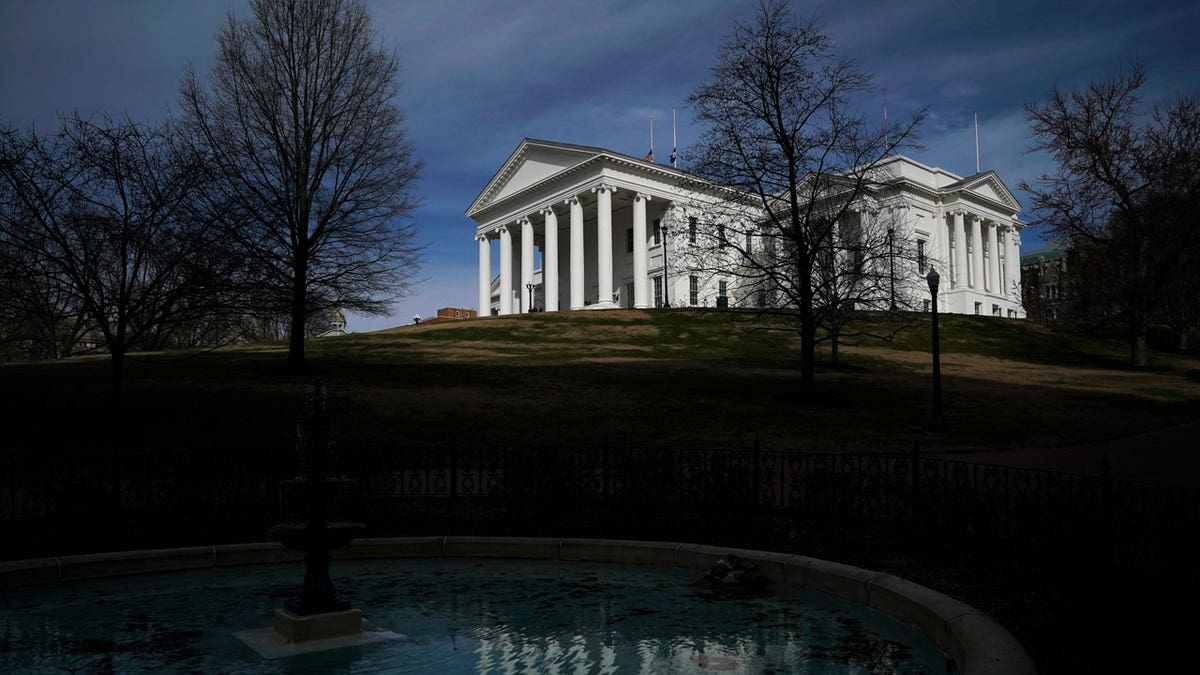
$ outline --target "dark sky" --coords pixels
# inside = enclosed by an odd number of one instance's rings
[[[699,136],[683,100],[705,77],[733,20],[752,17],[754,0],[448,1],[368,3],[382,39],[398,48],[403,66],[401,105],[426,168],[419,185],[425,201],[417,215],[428,250],[423,283],[385,319],[351,319],[351,330],[361,331],[408,322],[414,312],[428,317],[440,306],[475,306],[477,249],[472,224],[462,213],[524,136],[606,147],[640,157],[648,148],[647,118],[654,116],[657,155],[661,162],[669,155],[671,108],[679,107],[679,146],[683,150]],[[925,150],[911,153],[918,160],[965,176],[975,170],[973,114],[979,114],[982,166],[995,170],[1026,207],[1029,201],[1016,184],[1052,168],[1043,155],[1026,153],[1031,141],[1023,106],[1055,86],[1069,90],[1139,61],[1148,68],[1147,102],[1200,89],[1200,2],[953,2],[795,2],[798,15],[819,17],[844,54],[875,75],[875,91],[860,101],[865,114],[881,118],[884,87],[890,118],[902,117],[923,106],[930,114],[922,135]],[[191,0],[0,0],[0,123],[51,131],[59,113],[127,115],[136,120],[160,119],[176,97],[178,83],[187,63],[204,73],[215,50],[214,32],[227,11],[246,16],[247,4]],[[1023,238],[1029,249],[1041,239],[1033,228]]]

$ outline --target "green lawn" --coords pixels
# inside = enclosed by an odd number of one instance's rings
[[[750,447],[757,440],[764,446],[826,451],[905,450],[918,440],[925,448],[955,450],[1059,445],[1119,436],[1178,423],[1200,415],[1200,358],[1155,351],[1151,368],[1141,372],[1123,367],[1124,342],[1109,332],[1051,331],[1032,322],[948,315],[942,322],[944,397],[949,431],[936,437],[922,431],[930,409],[928,318],[913,316],[890,343],[862,338],[843,345],[838,365],[821,361],[815,397],[800,397],[796,335],[739,312],[673,310],[554,313],[406,326],[383,332],[309,341],[311,372],[327,381],[342,444],[390,445],[429,442]],[[149,450],[204,447],[215,453],[290,446],[307,376],[286,372],[283,345],[260,345],[193,353],[140,354],[129,365],[128,395],[118,420],[107,398],[107,361],[98,357],[0,366],[10,446],[21,452],[72,452],[119,447]]]

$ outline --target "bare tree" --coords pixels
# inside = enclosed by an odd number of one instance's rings
[[[1184,96],[1152,108],[1146,116],[1138,92],[1146,80],[1143,67],[1138,66],[1070,92],[1051,90],[1046,101],[1025,106],[1035,134],[1034,150],[1047,150],[1058,164],[1057,173],[1040,175],[1035,182],[1020,185],[1032,195],[1034,208],[1040,220],[1056,234],[1087,243],[1095,252],[1101,252],[1120,288],[1119,306],[1128,324],[1131,365],[1146,366],[1146,338],[1148,323],[1171,286],[1181,274],[1196,274],[1196,264],[1187,262],[1197,237],[1196,216],[1200,202],[1200,102],[1196,95]]]
[[[0,240],[0,344],[4,345],[0,360],[23,359],[57,359],[71,356],[81,351],[83,338],[94,326],[68,282],[52,263],[12,243]]]
[[[0,178],[4,202],[0,207],[0,238],[29,278],[64,297],[55,300],[63,312],[80,311],[101,335],[111,357],[113,394],[120,395],[127,352],[144,345],[156,333],[168,332],[179,323],[196,320],[221,302],[221,273],[205,264],[211,257],[212,229],[191,208],[193,196],[204,175],[199,158],[171,148],[167,127],[146,127],[129,122],[96,124],[77,118],[64,119],[60,133],[49,138],[10,130],[0,132]],[[81,321],[80,316],[62,316],[63,321]]]
[[[772,306],[792,320],[801,340],[801,383],[806,392],[813,390],[818,326],[839,326],[836,315],[846,309],[851,298],[878,291],[879,220],[851,218],[873,191],[883,187],[890,177],[880,163],[890,152],[912,142],[923,112],[889,129],[872,129],[855,109],[853,97],[869,89],[871,77],[836,52],[834,43],[814,20],[799,22],[784,0],[762,0],[753,22],[737,24],[724,43],[710,79],[687,99],[707,129],[689,155],[692,170],[712,182],[750,195],[761,215],[753,233],[761,245],[758,251],[737,248],[742,278],[756,293],[769,293]],[[838,224],[854,222],[856,239],[838,232]]]
[[[224,234],[246,260],[267,309],[284,310],[290,315],[289,366],[303,368],[305,323],[310,315],[337,307],[382,315],[390,302],[404,293],[413,278],[419,258],[415,226],[407,219],[417,203],[413,188],[421,166],[403,126],[404,116],[396,104],[398,64],[395,55],[377,42],[366,7],[356,0],[251,0],[253,16],[245,20],[229,15],[217,34],[218,54],[207,80],[189,70],[180,86],[183,116],[193,139],[204,150],[214,173],[209,183],[211,203],[231,208]]]

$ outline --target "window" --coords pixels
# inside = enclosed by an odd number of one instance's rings
[[[982,309],[982,302],[974,302],[974,315],[981,315]]]
[[[999,305],[993,304],[992,307],[992,315],[998,317],[1002,316],[1001,309]]]
[[[852,250],[853,271],[857,274],[861,273],[863,268],[864,256],[863,247],[860,245],[855,245]]]
[[[661,308],[663,305],[663,276],[653,276],[653,299],[655,308]]]
[[[749,254],[753,252],[753,233],[747,230],[745,240],[745,253]]]
[[[931,309],[930,299],[925,299],[924,301],[923,299],[923,311],[928,313]]]
[[[631,228],[626,229],[627,241],[626,252],[631,254],[634,250],[634,242],[633,229]]]
[[[728,244],[726,237],[726,226],[723,222],[718,225],[718,230],[717,234],[718,238],[718,244],[720,248],[725,248]]]
[[[693,217],[689,217],[689,228],[688,241],[692,244],[696,243],[697,231],[697,218]]]
[[[662,243],[661,219],[653,219],[653,232],[652,236],[653,245],[658,245]]]
[[[756,303],[758,308],[765,308],[767,304],[767,294],[765,290],[758,290],[757,293]]]
[[[1008,309],[1008,318],[1015,318],[1016,316],[1016,311],[1012,309]]]
[[[460,310],[455,310],[454,315],[457,319],[458,318],[462,315],[461,314]]]
[[[698,305],[698,277],[694,275],[689,275],[689,304],[693,306]]]
[[[925,270],[926,266],[926,254],[925,250],[926,244],[925,240],[917,239],[917,254],[918,270],[921,271]]]
[[[728,291],[728,282],[722,279],[719,283],[717,302],[717,308],[726,308],[729,306]]]

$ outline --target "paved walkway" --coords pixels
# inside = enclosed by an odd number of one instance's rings
[[[1181,425],[1134,436],[1072,446],[1024,450],[953,453],[939,455],[950,459],[1095,475],[1100,474],[1101,458],[1108,455],[1114,478],[1200,487],[1200,420]]]

